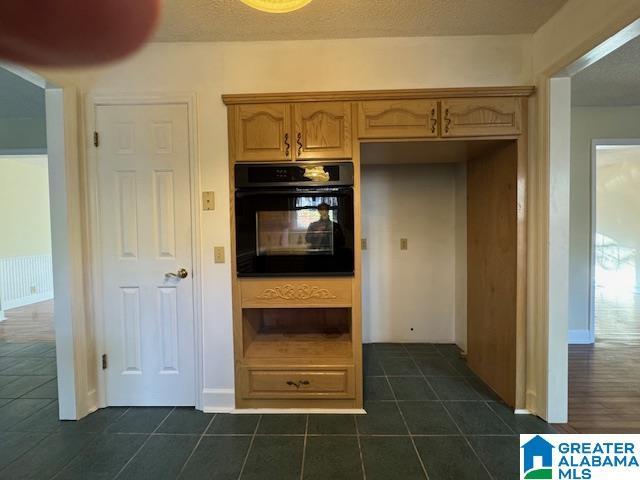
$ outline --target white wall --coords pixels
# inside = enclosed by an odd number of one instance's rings
[[[572,107],[571,157],[571,211],[570,234],[570,288],[569,305],[570,317],[569,322],[570,336],[576,339],[585,338],[585,332],[589,330],[590,263],[591,207],[591,147],[593,139],[640,138],[640,107]]]
[[[0,229],[2,233],[0,237],[0,258],[24,256],[51,255],[51,229],[49,199],[48,172],[48,155],[0,155]]]
[[[456,294],[456,164],[428,164],[424,165],[367,165],[362,167],[362,236],[368,240],[368,249],[363,252],[363,336],[365,342],[420,342],[451,343],[455,340]],[[400,250],[400,238],[408,238],[408,250]]]
[[[152,44],[126,62],[109,68],[82,72],[42,72],[46,77],[62,85],[75,85],[88,94],[171,92],[195,92],[198,98],[198,152],[201,164],[201,189],[216,191],[217,211],[203,213],[201,217],[203,272],[204,363],[205,407],[211,409],[230,408],[233,402],[233,365],[230,272],[228,263],[223,265],[213,264],[213,245],[230,246],[230,227],[228,195],[228,163],[226,109],[219,96],[224,93],[419,88],[522,85],[532,83],[530,36],[483,36],[479,37],[447,37],[278,42],[172,44]]]

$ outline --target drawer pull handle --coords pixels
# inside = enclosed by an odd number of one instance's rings
[[[303,146],[302,139],[302,134],[300,131],[297,135],[297,142],[298,149],[297,156],[300,157],[304,144]]]
[[[285,157],[289,157],[290,150],[289,135],[288,133],[285,133],[284,139],[284,143],[286,147],[285,152]]]
[[[445,112],[445,133],[449,133],[450,129],[451,120],[450,115],[449,109],[446,109]]]
[[[295,386],[298,390],[300,387],[301,386],[306,386],[310,385],[310,382],[307,380],[301,380],[297,383],[292,381],[287,381],[286,384],[290,386]]]

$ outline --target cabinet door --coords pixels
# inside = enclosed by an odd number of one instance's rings
[[[283,161],[292,160],[292,150],[290,104],[259,104],[257,105],[240,105],[236,107],[236,161]]]
[[[400,138],[424,138],[437,137],[438,131],[437,100],[395,100],[393,101],[371,101],[361,102],[359,106],[359,138],[389,139]]]
[[[441,104],[442,114],[442,137],[466,137],[516,135],[521,132],[521,106],[519,98],[511,97],[503,98],[475,98],[443,100]]]
[[[338,159],[351,158],[352,154],[351,123],[351,105],[347,102],[309,102],[294,105],[295,127],[296,136],[294,140],[295,146],[295,159],[300,160],[323,159]]]

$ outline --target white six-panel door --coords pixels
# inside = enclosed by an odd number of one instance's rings
[[[193,283],[192,278],[192,238],[188,108],[186,104],[162,105],[101,105],[96,108],[96,128],[101,139],[97,150],[100,228],[102,265],[104,345],[108,361],[105,378],[107,404],[112,406],[195,405],[195,371]],[[188,272],[186,279],[166,274],[177,273],[181,268]]]

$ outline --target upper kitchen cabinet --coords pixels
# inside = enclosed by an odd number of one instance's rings
[[[236,147],[235,156],[236,161],[289,161],[293,159],[292,148],[290,104],[248,104],[246,105],[237,105],[235,113],[235,143]]]
[[[296,160],[333,159],[341,159],[352,158],[352,143],[351,104],[347,102],[309,102],[307,103],[297,103],[293,106],[295,125],[294,152]]]
[[[438,136],[438,101],[428,99],[424,100],[418,99],[412,100],[386,100],[361,102],[359,106],[359,137],[365,139],[386,139],[429,138]]]
[[[447,99],[441,101],[442,122],[441,133],[442,137],[468,137],[517,135],[521,133],[521,116],[522,112],[521,103],[521,98],[515,97],[489,97],[487,98],[469,98]]]

